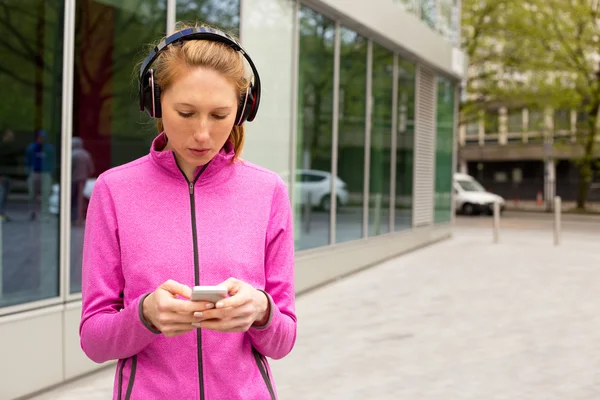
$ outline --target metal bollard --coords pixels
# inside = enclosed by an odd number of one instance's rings
[[[494,202],[493,207],[493,233],[494,243],[499,243],[499,239],[500,217],[500,206],[499,202]]]
[[[554,245],[556,246],[560,245],[561,241],[561,197],[557,196],[554,199],[555,216],[554,223]]]

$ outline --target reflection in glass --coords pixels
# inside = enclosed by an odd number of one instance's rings
[[[392,116],[393,84],[393,53],[377,44],[373,44],[373,58],[372,99],[373,97],[370,161],[369,232],[369,236],[374,236],[389,232],[390,177]]]
[[[418,15],[419,5],[420,0],[394,0],[394,2],[398,4],[404,8],[405,10],[414,14]]]
[[[425,22],[430,27],[435,29],[436,25],[437,11],[437,4],[438,0],[421,0],[421,20]]]
[[[395,231],[408,229],[412,228],[413,182],[414,132],[415,100],[415,64],[407,61],[400,58],[398,65],[398,102],[397,119],[398,123],[397,140],[396,185],[395,214]]]
[[[0,23],[0,84],[4,101],[0,110],[0,307],[59,296],[59,210],[51,202],[51,193],[59,197],[61,121],[62,81],[62,53],[64,1],[4,0],[2,4],[2,15]]]
[[[338,206],[336,216],[336,242],[340,243],[361,238],[363,233],[364,160],[366,91],[367,55],[367,39],[346,28],[341,28],[340,86],[339,93],[339,125],[338,176],[341,181],[337,188]]]
[[[81,291],[81,264],[86,208],[97,176],[108,169],[131,161],[148,153],[151,141],[156,134],[155,123],[144,113],[140,113],[137,98],[137,86],[138,66],[150,44],[155,42],[165,34],[166,18],[166,0],[134,0],[122,3],[90,0],[77,1],[75,32],[75,55],[73,129],[72,182],[70,186],[72,203],[70,293]]]
[[[296,250],[312,248],[329,244],[330,231],[330,199],[331,177],[333,77],[335,23],[333,21],[302,5],[300,12],[299,90],[298,107],[297,170],[295,184],[295,215],[298,220],[295,224],[296,228]]]
[[[442,35],[456,45],[458,42],[457,32],[458,26],[458,9],[457,0],[439,0],[439,14],[437,19],[438,21],[438,29]]]
[[[216,28],[220,29],[239,37],[240,4],[240,0],[176,0],[176,20],[192,24],[208,24]]]
[[[451,220],[451,196],[453,176],[453,136],[454,114],[454,85],[446,79],[438,78],[437,83],[437,124],[435,171],[435,223],[448,222]]]

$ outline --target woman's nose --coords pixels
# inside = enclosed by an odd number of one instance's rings
[[[207,140],[209,136],[209,125],[206,120],[201,120],[199,124],[196,127],[193,135],[195,140],[199,142],[203,142]]]

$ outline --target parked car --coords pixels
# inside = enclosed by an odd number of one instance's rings
[[[326,211],[330,211],[331,199],[331,186],[333,177],[330,172],[311,169],[300,169],[296,171],[296,178],[295,183],[296,193],[299,193],[301,205],[310,203],[311,207],[319,208]],[[347,188],[346,183],[338,177],[335,179],[336,185],[337,206],[344,206],[348,204],[349,198],[349,194]],[[287,183],[288,181],[288,172],[280,174]]]
[[[493,214],[493,206],[495,202],[499,203],[501,213],[505,207],[505,200],[500,196],[489,192],[476,180],[470,175],[459,173],[455,173],[453,183],[455,195],[455,203],[457,212],[466,215]]]
[[[57,183],[52,185],[51,193],[49,199],[49,213],[59,215],[60,205],[60,185]],[[83,190],[83,197],[89,201],[94,185],[96,181],[96,178],[91,178],[87,180]]]

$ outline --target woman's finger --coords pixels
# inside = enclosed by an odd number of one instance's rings
[[[203,320],[214,319],[224,320],[229,319],[234,319],[242,317],[249,317],[254,315],[255,310],[252,302],[247,302],[238,307],[231,307],[216,309],[209,310],[198,313],[193,313],[196,317]]]
[[[194,313],[186,313],[170,312],[166,312],[168,313],[163,313],[159,315],[159,322],[161,326],[169,326],[179,324],[190,324],[198,321],[198,318],[194,316]]]
[[[187,333],[196,329],[197,328],[188,323],[184,324],[179,324],[171,325],[162,331],[163,335],[167,337],[173,337],[178,336],[182,334]]]
[[[201,312],[210,309],[214,308],[214,303],[203,301],[174,300],[174,305],[173,303],[172,311],[173,311],[185,314],[191,314],[195,312]]]
[[[194,327],[224,332],[242,332],[247,330],[251,324],[250,318],[245,316],[240,317],[226,320],[214,319],[207,320],[197,323],[192,324]]]
[[[218,301],[216,304],[216,308],[218,309],[233,308],[237,308],[243,306],[243,305],[252,301],[252,297],[249,290],[246,288],[244,288],[234,295]]]

